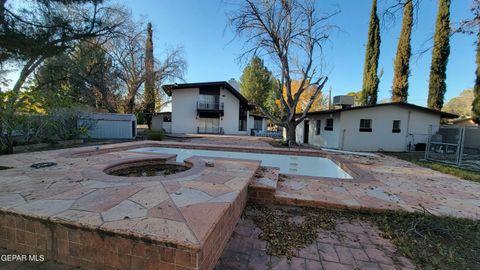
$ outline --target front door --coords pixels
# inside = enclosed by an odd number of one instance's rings
[[[304,127],[303,142],[304,144],[308,144],[309,142],[309,120],[305,120],[304,123]]]

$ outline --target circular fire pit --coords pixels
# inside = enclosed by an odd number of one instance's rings
[[[162,176],[166,176],[182,172],[191,168],[184,164],[173,162],[166,162],[163,160],[149,160],[147,161],[139,161],[123,163],[112,166],[105,169],[105,173],[115,176],[132,177],[147,177]]]

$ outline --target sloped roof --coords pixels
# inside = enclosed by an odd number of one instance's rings
[[[230,92],[242,102],[246,105],[248,106],[248,100],[242,95],[232,86],[226,81],[217,81],[213,82],[202,82],[194,83],[174,84],[162,85],[163,90],[167,93],[167,95],[171,96],[172,91],[176,89],[195,88],[206,87],[217,86],[221,86],[228,90]]]
[[[458,118],[458,115],[453,114],[421,106],[413,104],[402,102],[392,102],[388,103],[374,104],[369,105],[357,106],[347,108],[335,109],[319,111],[311,112],[307,113],[307,115],[318,115],[334,113],[345,111],[356,110],[366,109],[378,107],[391,106],[398,106],[410,108],[419,110],[431,113],[440,114],[441,119],[442,118]]]
[[[132,114],[112,113],[105,113],[89,112],[85,112],[81,114],[80,119],[104,120],[113,121],[131,121],[137,118]]]

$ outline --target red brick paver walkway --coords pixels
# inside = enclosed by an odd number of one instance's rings
[[[381,237],[378,231],[374,226],[367,222],[338,220],[335,231],[319,230],[316,241],[310,245],[298,250],[295,256],[289,262],[286,257],[271,256],[266,253],[267,242],[259,239],[261,231],[250,219],[242,218],[237,225],[222,256],[216,266],[216,270],[224,270],[247,269],[251,270],[270,269],[312,270],[371,269],[386,270],[395,269],[415,269],[414,265],[406,258],[396,254],[396,247],[388,240]]]

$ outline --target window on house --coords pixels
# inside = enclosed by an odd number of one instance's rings
[[[359,131],[362,132],[372,132],[372,120],[370,119],[360,119],[360,126]]]
[[[254,117],[254,130],[263,130],[263,119],[261,118]]]
[[[316,135],[320,135],[321,125],[321,120],[316,120],[316,124],[315,133]]]
[[[399,120],[393,120],[392,133],[400,133],[401,131],[400,127],[401,121]]]
[[[331,130],[329,131],[333,130],[333,125],[334,119],[332,118],[330,118],[326,120],[326,126],[325,124],[324,130]]]

